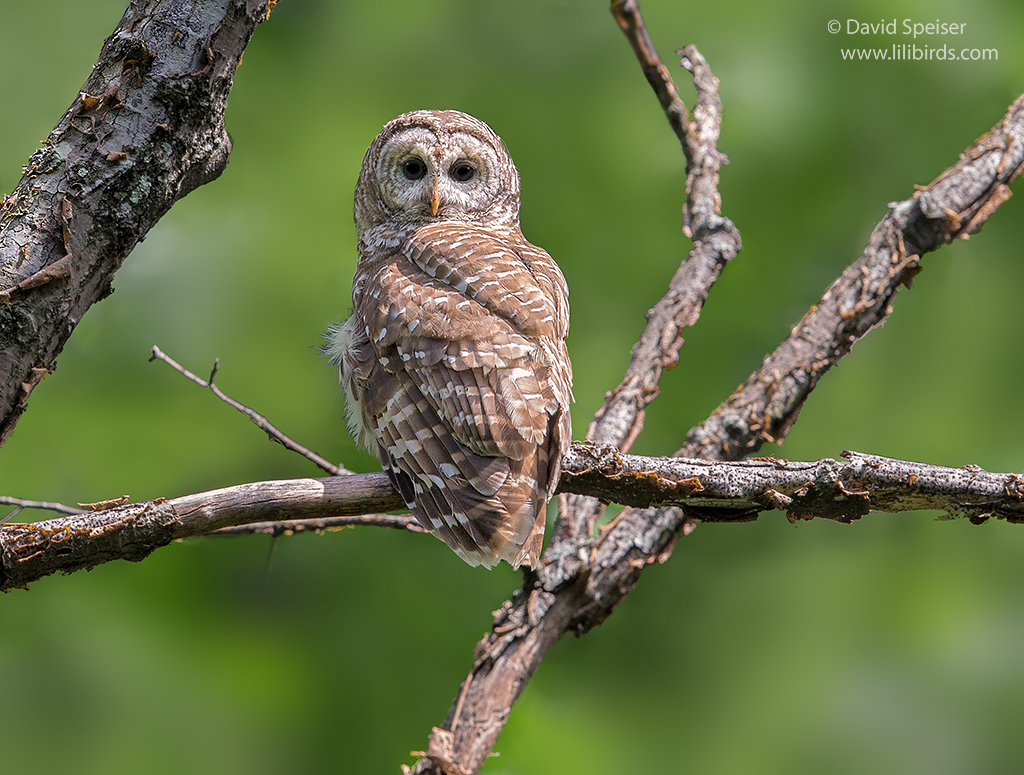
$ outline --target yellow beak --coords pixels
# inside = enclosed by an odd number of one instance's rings
[[[439,205],[438,192],[435,188],[432,194],[431,201],[431,206],[432,216],[436,217]]]

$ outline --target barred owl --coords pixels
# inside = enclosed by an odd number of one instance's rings
[[[569,324],[568,291],[562,272],[546,252],[525,240],[519,226],[520,187],[517,169],[499,137],[485,123],[458,111],[413,111],[390,121],[367,150],[354,194],[359,258],[353,283],[353,315],[328,333],[328,352],[339,365],[347,406],[349,429],[360,445],[375,453],[418,522],[470,564],[492,567],[504,558],[514,567],[536,567],[542,546],[546,504],[556,489],[562,456],[570,443],[571,368],[565,344]]]

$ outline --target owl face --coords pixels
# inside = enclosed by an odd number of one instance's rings
[[[415,111],[398,117],[385,126],[368,151],[356,189],[356,222],[361,230],[387,222],[417,225],[437,221],[463,221],[505,225],[518,223],[519,175],[500,138],[484,124],[471,116],[455,111]]]

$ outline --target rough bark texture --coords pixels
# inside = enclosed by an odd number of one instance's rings
[[[682,448],[676,454],[681,456],[736,460],[757,450],[763,443],[781,441],[792,427],[804,402],[823,374],[849,353],[856,341],[886,321],[899,288],[908,284],[921,270],[921,257],[959,238],[966,238],[978,231],[991,214],[1011,196],[1009,186],[1024,168],[1024,96],[1013,102],[1002,120],[961,154],[959,160],[929,185],[915,192],[911,198],[891,205],[888,214],[877,224],[862,255],[850,265],[795,327],[791,334],[707,421],[691,429]]]
[[[224,125],[225,104],[237,63],[257,24],[268,16],[267,0],[144,0],[132,2],[114,33],[108,38],[82,91],[26,166],[21,182],[0,208],[0,445],[10,435],[36,383],[54,368],[57,355],[88,307],[112,292],[111,278],[132,249],[177,200],[222,173],[232,147]]]
[[[684,148],[687,161],[687,198],[683,206],[684,233],[693,239],[693,247],[671,280],[668,291],[646,315],[647,325],[632,350],[629,365],[620,384],[606,395],[605,404],[598,410],[586,434],[586,441],[615,445],[622,452],[628,451],[642,430],[646,406],[658,396],[661,374],[678,363],[683,329],[695,325],[709,293],[725,267],[741,251],[740,232],[730,220],[721,215],[721,202],[718,192],[719,171],[728,158],[717,149],[722,113],[717,81],[701,54],[691,46],[676,52],[683,58],[681,64],[692,73],[698,96],[691,122],[668,72],[650,42],[635,3],[615,3],[612,12],[627,35]],[[554,537],[580,539],[589,536],[605,507],[598,498],[570,495],[562,496]]]
[[[89,513],[52,519],[37,523],[0,525],[0,591],[21,587],[53,572],[70,573],[116,559],[137,561],[175,540],[209,533],[231,526],[279,520],[286,516],[294,519],[313,520],[344,515],[373,515],[360,518],[357,523],[407,527],[391,517],[381,518],[373,512],[402,508],[404,504],[384,473],[355,476],[259,482],[184,496],[116,506]]]
[[[788,462],[773,458],[727,463],[785,435],[820,376],[889,315],[896,291],[919,271],[920,255],[973,232],[1010,196],[1008,186],[1024,165],[1024,97],[1013,104],[1005,118],[931,185],[893,207],[874,232],[867,248],[758,370],[705,422],[691,431],[680,453],[703,460],[638,458],[624,454],[642,428],[645,407],[657,394],[661,373],[677,362],[682,329],[693,324],[718,274],[740,249],[739,233],[721,213],[717,175],[726,158],[716,149],[721,115],[716,79],[692,46],[679,52],[697,87],[698,98],[691,118],[647,34],[635,0],[614,0],[612,8],[688,157],[684,230],[695,242],[666,295],[653,309],[622,383],[608,395],[587,436],[602,445],[576,445],[564,461],[562,490],[581,496],[563,500],[564,509],[540,566],[496,613],[493,628],[476,646],[473,665],[443,723],[431,732],[428,749],[410,772],[472,774],[483,766],[518,697],[551,646],[564,632],[584,633],[601,622],[634,587],[646,566],[669,558],[678,536],[687,534],[699,520],[748,520],[764,509],[781,508],[794,520],[817,516],[849,522],[868,512],[936,508],[980,522],[992,517],[1024,522],[1024,484],[1018,475],[926,466],[845,452],[846,461]],[[131,5],[82,92],[26,168],[24,180],[0,208],[0,443],[10,434],[34,386],[46,373],[86,308],[110,292],[111,277],[128,253],[175,200],[222,172],[230,149],[222,114],[235,66],[256,25],[269,12],[267,2],[144,0]],[[397,507],[401,502],[382,473],[251,485],[139,504],[100,504],[101,511],[35,523],[0,525],[0,589],[12,589],[55,571],[68,572],[117,558],[137,560],[175,539],[248,523],[273,532],[356,523],[415,529],[411,517],[353,516]],[[607,500],[657,509],[628,508],[595,537],[591,527]]]
[[[852,265],[757,372],[705,423],[691,431],[682,452],[694,457],[735,458],[749,453],[765,441],[780,439],[794,422],[801,405],[823,372],[849,353],[854,342],[886,319],[897,287],[908,282],[918,270],[919,255],[975,231],[1009,196],[1008,184],[1019,174],[1024,158],[1024,101],[1021,97],[1010,108],[1002,122],[967,151],[933,185],[894,207],[875,231],[864,255]],[[668,559],[679,536],[690,533],[697,521],[677,506],[648,510],[626,509],[595,539],[579,528],[589,520],[573,516],[572,526],[558,526],[535,577],[527,575],[523,587],[496,615],[494,629],[476,646],[476,661],[443,725],[433,730],[428,749],[410,773],[474,773],[480,770],[510,709],[496,707],[494,697],[513,702],[561,630],[582,633],[600,623],[635,586],[645,566]],[[637,52],[647,48],[646,34],[635,1],[613,2],[612,11]],[[675,316],[663,317],[664,342],[679,337]],[[640,59],[664,107],[666,101],[655,74],[661,71]],[[592,513],[592,502],[571,507],[574,514]],[[691,64],[699,56],[691,49],[683,52]],[[653,358],[649,368],[660,371],[662,364]],[[1019,484],[1014,481],[1012,493],[1019,493]],[[698,68],[692,68],[699,89]]]
[[[611,446],[575,443],[564,459],[560,490],[636,507],[672,505],[713,509],[702,521],[750,521],[766,510],[780,509],[792,520],[820,518],[849,523],[875,510],[893,513],[930,509],[946,511],[950,517],[965,517],[978,524],[992,517],[1024,523],[1024,478],[1015,474],[990,473],[971,466],[956,469],[846,452],[843,459],[802,462],[763,458],[738,462],[624,455]],[[175,498],[128,504],[121,500],[91,505],[96,510],[34,523],[0,524],[0,592],[20,587],[55,572],[69,573],[118,559],[137,561],[174,540],[204,535],[252,532],[285,533],[358,525],[387,527],[423,532],[413,517],[374,513],[405,507],[386,475],[381,472],[325,478],[258,482]],[[623,546],[625,542],[615,537],[609,545]],[[588,553],[603,544],[590,542]],[[558,579],[553,586],[574,582]],[[638,525],[648,521],[640,514]]]

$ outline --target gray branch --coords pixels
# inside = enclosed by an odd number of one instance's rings
[[[799,410],[819,379],[845,356],[859,339],[886,322],[900,286],[908,286],[921,269],[921,257],[959,238],[969,238],[1010,196],[1009,184],[1024,170],[1024,95],[1011,105],[1002,120],[960,155],[959,160],[929,185],[918,189],[911,198],[890,205],[889,212],[875,228],[862,255],[850,265],[794,328],[791,334],[735,392],[705,422],[691,429],[678,455],[703,458],[736,459],[752,453],[765,442],[781,442],[798,417]]]
[[[647,325],[631,352],[631,359],[621,383],[607,395],[605,403],[597,412],[585,436],[588,441],[614,445],[622,452],[628,451],[642,430],[646,406],[658,395],[662,372],[677,365],[684,341],[680,331],[696,324],[705,301],[724,268],[741,250],[740,232],[730,220],[722,216],[718,191],[719,169],[728,160],[717,148],[722,112],[717,80],[699,52],[691,45],[677,52],[682,58],[681,64],[692,73],[698,96],[691,121],[668,71],[652,45],[635,2],[612,4],[613,15],[624,29],[683,146],[687,161],[687,198],[683,208],[685,235],[693,239],[693,247],[671,280],[668,291],[646,315]],[[604,507],[596,498],[571,495],[560,498],[559,518],[552,533],[556,539],[580,539],[589,536]]]
[[[180,197],[222,174],[232,146],[224,125],[224,110],[235,69],[258,23],[268,17],[268,0],[141,0],[131,3],[116,30],[103,45],[99,58],[82,90],[40,148],[29,160],[19,185],[0,205],[0,445],[11,434],[36,384],[54,368],[58,354],[89,306],[110,294],[112,277],[133,248]]]
[[[841,461],[826,459],[808,463],[772,458],[758,458],[742,461],[718,461],[683,458],[656,458],[618,454],[614,448],[576,444],[565,459],[562,489],[587,491],[606,501],[642,508],[659,505],[693,506],[706,508],[701,522],[748,521],[764,511],[777,509],[785,512],[791,521],[818,518],[850,523],[871,512],[897,513],[924,510],[944,510],[950,518],[963,517],[978,525],[993,516],[1014,523],[1024,522],[1024,477],[1017,474],[989,473],[975,466],[948,468],[844,451]]]
[[[695,243],[664,297],[652,310],[627,372],[587,431],[591,444],[575,444],[563,464],[563,512],[541,564],[496,614],[493,628],[476,647],[474,665],[414,772],[474,773],[483,765],[517,698],[554,641],[567,631],[584,633],[600,623],[633,588],[646,566],[668,559],[676,541],[699,521],[743,521],[777,508],[794,520],[818,517],[848,522],[872,511],[938,510],[978,523],[992,517],[1024,522],[1022,477],[972,468],[952,469],[849,453],[843,459],[801,463],[770,458],[731,462],[785,436],[821,375],[849,353],[853,343],[887,319],[897,290],[919,272],[921,255],[976,231],[1009,196],[1009,185],[1024,167],[1024,97],[1013,104],[1004,119],[929,186],[890,208],[866,248],[762,366],[704,423],[692,429],[680,454],[702,459],[637,457],[625,454],[642,427],[645,407],[657,394],[661,372],[677,362],[682,330],[694,323],[720,271],[740,249],[739,233],[721,211],[717,175],[726,158],[716,149],[722,110],[716,80],[696,48],[679,52],[699,94],[691,118],[648,36],[635,0],[614,0],[612,8],[688,157],[684,231]],[[268,15],[274,0],[140,0],[131,4],[78,97],[30,162],[18,187],[0,206],[0,444],[10,435],[36,383],[54,367],[56,357],[87,308],[110,292],[112,276],[131,250],[177,199],[223,172],[230,148],[222,117],[235,68],[257,24]],[[69,572],[116,559],[138,560],[178,538],[246,531],[295,532],[355,524],[421,530],[411,517],[382,514],[403,504],[381,473],[249,484],[175,498],[125,505],[120,499],[90,505],[91,511],[31,524],[0,524],[0,590],[16,589],[53,572]],[[605,501],[630,506],[595,537],[591,528]],[[6,499],[18,508],[46,504]]]
[[[257,482],[169,499],[162,498],[33,523],[9,523],[0,525],[0,591],[22,587],[42,577],[57,572],[68,573],[118,559],[138,561],[175,540],[203,535],[236,526],[290,520],[317,520],[368,515],[347,524],[382,524],[378,513],[403,507],[403,502],[383,472],[353,476]],[[416,530],[415,520],[389,517],[386,525]]]
[[[749,521],[762,512],[779,508],[792,520],[822,518],[849,523],[875,510],[892,513],[933,509],[980,524],[991,517],[1024,523],[1024,476],[986,472],[976,467],[949,468],[844,452],[844,460],[797,462],[765,458],[737,462],[624,455],[611,446],[575,443],[565,458],[559,491],[637,507],[671,505],[709,508],[707,521]],[[403,509],[404,503],[383,472],[335,477],[257,482],[174,498],[133,503],[90,504],[95,510],[33,523],[0,524],[0,592],[23,586],[54,572],[70,573],[116,559],[138,561],[175,540],[206,535],[257,532],[280,534],[358,525],[381,526],[423,532],[413,517],[376,513]],[[603,536],[615,536],[617,530],[605,530]],[[589,548],[603,551],[600,541]]]

